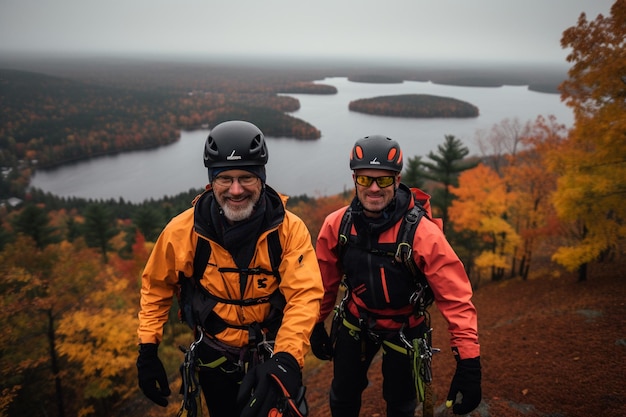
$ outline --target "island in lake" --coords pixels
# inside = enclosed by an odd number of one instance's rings
[[[465,118],[478,117],[479,113],[479,108],[467,102],[452,98],[422,94],[404,94],[406,95],[383,96],[352,101],[349,104],[349,110],[362,113],[376,115],[397,117],[420,118]]]

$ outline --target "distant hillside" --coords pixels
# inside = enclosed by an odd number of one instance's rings
[[[125,82],[125,76],[120,74],[119,82],[104,83],[85,79],[73,79],[26,71],[0,69],[0,100],[3,122],[0,126],[0,143],[5,151],[0,157],[0,166],[14,166],[17,160],[37,161],[38,167],[47,167],[96,156],[165,145],[178,140],[181,129],[192,129],[214,125],[222,121],[237,118],[255,122],[267,135],[292,137],[300,139],[318,139],[321,135],[316,127],[285,113],[296,111],[300,105],[296,98],[276,95],[277,85],[259,85],[254,92],[246,91],[235,77],[228,84],[202,85],[200,90],[184,84],[178,89],[147,86],[140,83],[136,89]],[[286,92],[291,88],[314,94],[333,94],[335,89],[322,86],[308,87],[305,82],[298,85],[281,85]],[[231,90],[228,94],[215,90]]]
[[[114,56],[86,57],[52,56],[14,56],[2,55],[0,59],[0,68],[13,68],[106,84],[122,85],[136,89],[143,88],[173,89],[188,88],[204,88],[208,86],[221,86],[220,90],[225,92],[227,86],[232,86],[232,79],[237,81],[236,91],[252,91],[268,85],[281,86],[301,82],[309,82],[327,77],[347,77],[352,80],[364,82],[430,81],[441,84],[477,86],[528,85],[530,90],[558,94],[557,86],[567,78],[568,63],[554,64],[518,62],[443,62],[421,61],[416,62],[335,60],[301,57],[290,59],[264,59],[245,57],[222,58],[212,57],[199,57],[196,61],[190,60],[180,61],[166,56],[152,59]]]

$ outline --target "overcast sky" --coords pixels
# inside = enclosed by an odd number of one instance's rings
[[[599,13],[608,16],[613,0],[265,0],[0,0],[0,54],[10,52],[60,52],[180,54],[211,54],[249,55],[254,54],[323,56],[349,58],[428,60],[485,60],[565,63],[566,51],[560,47],[562,31],[576,24],[580,12],[586,12],[588,20],[593,20]]]

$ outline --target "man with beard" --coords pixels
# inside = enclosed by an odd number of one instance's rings
[[[449,324],[451,346],[458,365],[445,403],[456,414],[468,414],[481,402],[481,380],[480,351],[477,334],[477,313],[471,301],[472,288],[461,262],[445,238],[440,223],[430,217],[429,196],[417,188],[411,189],[400,182],[404,156],[397,142],[384,136],[374,135],[357,140],[351,152],[350,161],[356,193],[351,204],[326,216],[317,240],[316,251],[325,289],[319,320],[312,333],[311,342],[313,353],[320,359],[333,360],[334,374],[330,392],[330,407],[333,417],[359,417],[362,393],[368,385],[367,373],[374,357],[382,347],[383,397],[386,403],[388,417],[413,417],[419,399],[424,402],[424,385],[430,382],[430,357],[433,351],[430,345],[430,326],[427,308],[433,300]],[[335,305],[340,283],[347,288],[343,301],[336,307],[331,336],[326,331],[324,321]]]
[[[266,416],[275,408],[286,413],[303,414],[301,404],[293,401],[303,394],[301,369],[309,346],[309,337],[318,315],[323,289],[319,269],[308,229],[302,220],[285,208],[286,198],[267,185],[265,166],[269,158],[263,133],[253,124],[243,121],[226,121],[212,128],[205,144],[204,163],[208,170],[209,184],[204,192],[195,199],[191,207],[171,220],[158,239],[143,272],[139,318],[139,356],[137,361],[139,385],[145,395],[160,406],[167,406],[170,392],[167,375],[157,353],[174,296],[195,282],[190,303],[183,306],[183,316],[193,329],[197,343],[193,346],[200,385],[211,417]],[[205,258],[202,262],[194,264],[203,253]]]

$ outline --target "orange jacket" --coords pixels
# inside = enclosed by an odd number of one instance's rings
[[[272,275],[264,276],[263,285],[257,286],[259,275],[250,276],[244,294],[240,294],[239,272],[219,272],[218,268],[236,268],[236,264],[228,251],[210,238],[211,253],[206,270],[200,282],[211,294],[224,299],[246,299],[268,296],[279,288],[286,300],[283,319],[275,341],[274,352],[284,351],[292,354],[303,367],[304,355],[308,351],[310,334],[319,314],[320,303],[323,296],[323,286],[309,231],[303,221],[284,207],[287,198],[266,187],[266,193],[271,192],[279,203],[282,220],[277,221],[278,225],[264,231],[259,237],[250,266],[272,270],[268,252],[268,234],[277,227],[283,252],[279,272],[281,277],[280,286]],[[155,245],[143,272],[138,334],[139,343],[160,343],[163,335],[163,325],[167,322],[173,298],[177,290],[179,272],[190,278],[193,273],[193,260],[198,234],[194,225],[194,212],[199,205],[198,204],[173,218],[163,230]],[[246,306],[218,303],[213,311],[231,325],[245,325],[264,321],[271,307],[268,303]],[[235,347],[242,347],[248,343],[248,330],[229,328],[216,335],[220,341]]]
[[[458,349],[460,359],[473,358],[480,355],[480,350],[477,333],[477,312],[471,300],[472,288],[463,265],[443,234],[440,223],[423,216],[418,226],[414,238],[412,255],[416,264],[424,273],[433,292],[437,306],[448,323],[451,347]],[[319,321],[323,321],[331,312],[336,302],[339,286],[342,279],[342,272],[336,253],[340,224],[347,207],[343,207],[327,216],[319,233],[316,245],[316,252],[324,284],[325,294],[322,304]],[[395,242],[401,224],[399,220],[395,225],[380,235],[379,242],[388,243]],[[420,200],[430,197],[417,188],[410,191]],[[412,198],[409,204],[409,210],[414,204]],[[357,233],[353,225],[351,234]],[[398,191],[407,190],[407,187],[401,187]],[[431,208],[426,206],[427,212]]]

